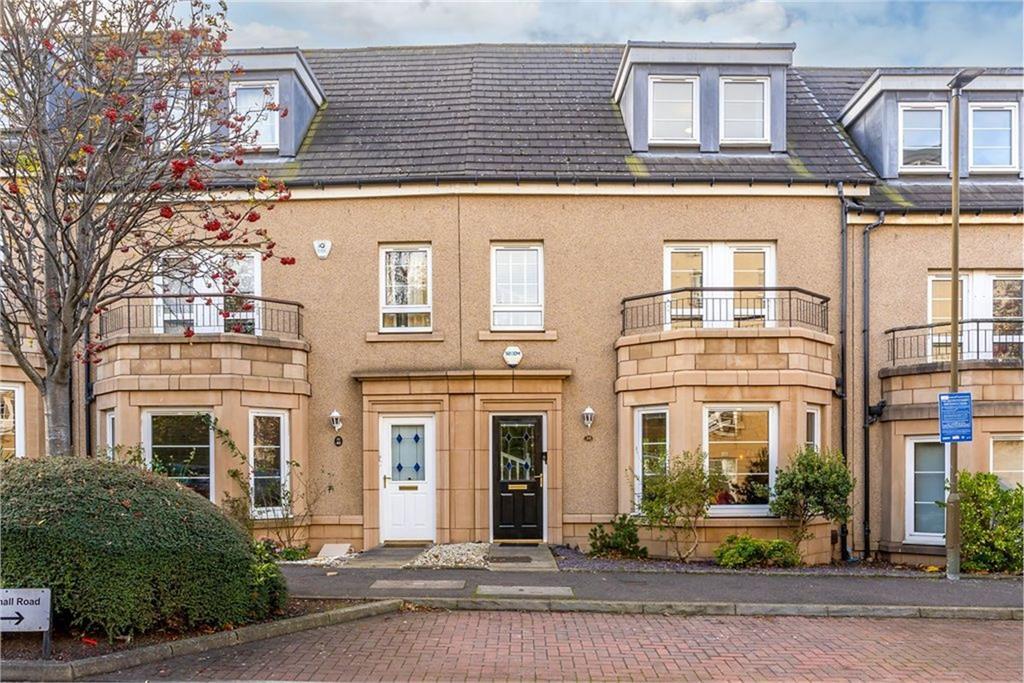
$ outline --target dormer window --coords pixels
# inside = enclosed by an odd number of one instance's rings
[[[279,101],[278,81],[240,82],[231,84],[231,92],[235,113],[246,116],[245,131],[253,135],[252,146],[264,149],[277,149],[279,145],[279,129],[280,119],[278,111],[268,109],[268,105],[272,104],[276,106]]]
[[[770,144],[770,79],[766,77],[727,77],[720,80],[720,104],[719,108],[721,144]]]
[[[948,170],[948,138],[947,107],[945,103],[900,103],[899,108],[899,171],[906,173],[944,172]]]
[[[1018,109],[1016,103],[994,103],[981,102],[969,104],[969,126],[970,172],[1015,172],[1019,169],[1018,152]]]
[[[699,83],[697,77],[649,76],[649,143],[654,144],[697,144],[699,140]]]

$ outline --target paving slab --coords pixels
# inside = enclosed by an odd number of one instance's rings
[[[373,582],[370,587],[371,589],[390,590],[455,590],[464,589],[466,582],[463,580],[436,580],[414,579],[404,580],[400,579],[394,580],[380,579]]]
[[[427,545],[418,546],[380,546],[364,551],[346,562],[342,567],[346,569],[399,569],[420,555],[431,546]]]
[[[540,572],[558,571],[558,565],[548,545],[544,544],[530,545],[493,543],[489,548],[488,553],[489,570],[494,571],[523,572]]]
[[[574,597],[572,588],[565,586],[536,586],[514,585],[479,585],[476,590],[476,595],[494,597],[501,596],[524,597]]]

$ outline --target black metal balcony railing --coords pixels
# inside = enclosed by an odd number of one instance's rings
[[[963,360],[1021,360],[1024,355],[1024,318],[1018,317],[967,319],[960,322],[958,359]],[[949,322],[899,327],[886,330],[889,363],[893,366],[908,364],[949,361],[952,337]]]
[[[800,327],[823,332],[828,330],[828,297],[796,287],[706,287],[702,288],[681,288],[627,297],[622,302],[622,335],[682,328],[785,327]]]
[[[98,332],[101,338],[130,334],[163,334],[190,337],[195,334],[232,333],[291,339],[300,339],[302,334],[302,305],[292,301],[245,295],[197,294],[141,294],[127,296],[100,312],[98,319]]]

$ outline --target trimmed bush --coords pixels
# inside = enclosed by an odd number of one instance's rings
[[[770,540],[756,539],[748,535],[730,535],[715,551],[716,562],[723,567],[732,568],[765,567],[789,567],[798,566],[801,562],[799,551],[793,542],[780,539]]]
[[[264,618],[281,607],[287,593],[279,569],[270,560],[257,558],[248,536],[208,500],[167,478],[132,466],[91,459],[61,457],[8,462],[0,466],[0,502],[3,506],[0,534],[3,552],[0,562],[0,583],[5,587],[51,587],[57,623],[70,627],[101,630],[111,637],[163,628],[181,630],[202,626],[222,627]]]
[[[1002,487],[996,475],[990,473],[961,471],[959,475],[959,490],[961,499],[962,568],[968,571],[979,571],[1021,573],[1024,568],[1024,489],[1019,484],[1009,489]]]
[[[796,522],[793,532],[793,539],[797,545],[809,537],[808,526],[813,519],[820,516],[835,524],[845,522],[851,514],[849,498],[854,488],[854,481],[843,461],[841,453],[828,451],[820,452],[813,447],[809,446],[794,454],[787,466],[776,471],[774,495],[768,506],[772,514]]]
[[[588,554],[595,557],[630,558],[646,558],[648,553],[646,548],[639,545],[638,525],[634,518],[623,513],[613,518],[610,533],[606,531],[602,525],[596,525],[590,530],[589,535],[590,550]]]

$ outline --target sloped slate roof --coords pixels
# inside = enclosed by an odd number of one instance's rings
[[[692,180],[814,182],[836,181],[871,182],[874,175],[809,89],[797,69],[790,69],[788,79],[787,153],[632,153],[618,106],[612,102],[610,92],[622,52],[622,45],[462,45],[433,47],[309,50],[303,52],[326,93],[328,105],[316,116],[296,160],[286,166],[290,185],[448,180],[673,181]]]
[[[959,70],[951,67],[848,68],[838,67],[800,67],[799,73],[830,116],[837,118],[845,106],[876,70],[883,74],[953,75]],[[899,212],[922,211],[947,212],[951,210],[951,184],[948,178],[880,181],[872,187],[870,196],[856,199],[856,203],[867,210]],[[961,212],[994,211],[1024,211],[1024,182],[1011,176],[995,178],[961,178]],[[1018,75],[1023,72],[1020,68],[986,68],[987,74]]]

